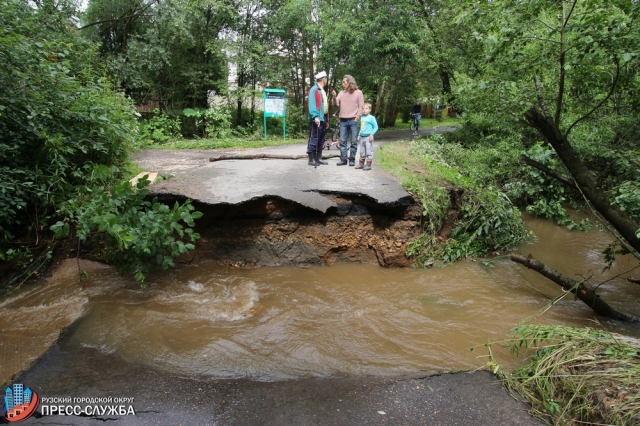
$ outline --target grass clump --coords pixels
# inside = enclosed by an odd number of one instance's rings
[[[416,196],[422,205],[424,219],[423,234],[408,245],[407,255],[413,257],[416,265],[429,266],[438,263],[449,263],[465,257],[483,256],[490,252],[507,250],[528,238],[529,234],[519,212],[500,188],[482,174],[469,167],[465,170],[449,164],[451,147],[440,143],[440,134],[429,138],[420,138],[409,143],[398,143],[383,147],[377,157],[381,166],[399,178],[405,189]],[[456,145],[457,157],[471,159],[467,164],[488,168],[486,158],[493,159],[483,148],[469,149]]]
[[[307,139],[284,139],[281,137],[270,137],[266,139],[239,138],[205,139],[173,139],[167,142],[160,144],[156,144],[145,146],[147,148],[165,150],[190,149],[211,149],[234,148],[250,148],[287,145],[305,143]]]
[[[541,420],[555,424],[596,424],[625,425],[640,424],[640,347],[635,344],[601,331],[590,328],[579,328],[563,326],[523,325],[510,330],[515,337],[509,349],[516,354],[536,348],[528,363],[511,374],[501,372],[508,389],[516,392],[532,405],[532,414]]]
[[[423,159],[411,153],[412,145],[408,142],[400,142],[383,146],[375,159],[382,167],[398,178],[404,188],[418,199],[422,206],[426,234],[434,234],[443,226],[449,207],[449,192],[454,187],[440,175],[427,168]]]

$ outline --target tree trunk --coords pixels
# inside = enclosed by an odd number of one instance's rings
[[[581,283],[580,284],[550,268],[530,256],[526,258],[522,256],[513,254],[510,257],[512,261],[519,263],[541,274],[547,278],[561,286],[565,291],[569,291],[574,294],[598,314],[618,320],[629,322],[639,322],[640,318],[615,310],[605,302],[592,290]]]
[[[252,130],[254,129],[255,119],[255,108],[256,92],[255,88],[256,84],[255,73],[254,73],[252,78],[251,95],[251,102],[250,121],[250,125]]]
[[[244,66],[239,66],[238,78],[237,87],[237,109],[236,122],[236,126],[240,126],[242,121],[242,116],[243,94],[245,82],[245,75]]]
[[[383,81],[379,89],[377,98],[375,104],[374,116],[379,117],[381,113],[383,110],[384,102],[384,98],[386,86],[386,80],[383,80]]]
[[[535,108],[531,108],[525,115],[527,122],[541,134],[544,138],[554,149],[575,180],[577,185],[594,207],[620,234],[634,250],[640,252],[640,238],[636,237],[636,232],[640,227],[640,225],[623,213],[616,204],[611,204],[607,195],[598,185],[591,172],[579,157],[577,153],[555,125],[551,119],[546,117]]]
[[[305,98],[307,90],[306,74],[306,70],[304,60],[304,55],[302,54],[298,63],[297,69],[300,69],[301,74],[302,97],[300,107],[301,105],[301,113],[304,115],[308,108],[307,103]]]
[[[395,125],[397,108],[397,98],[398,96],[396,92],[390,92],[387,97],[387,99],[385,103],[384,114],[383,118],[382,127],[392,127]]]
[[[449,72],[443,67],[445,66],[440,65],[439,67],[439,71],[438,71],[442,82],[443,90],[444,95],[447,102],[451,102],[452,99],[451,90],[450,76]]]

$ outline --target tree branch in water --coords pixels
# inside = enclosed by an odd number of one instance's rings
[[[569,291],[574,294],[595,312],[601,315],[622,321],[629,322],[640,322],[640,318],[618,311],[614,309],[600,298],[593,290],[581,283],[579,284],[575,281],[548,267],[541,262],[535,259],[530,255],[526,257],[520,255],[512,254],[510,257],[512,261],[519,263],[539,273],[562,287],[565,291]]]

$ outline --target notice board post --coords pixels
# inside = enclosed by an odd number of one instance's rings
[[[282,117],[283,121],[283,139],[286,139],[285,95],[285,90],[281,89],[264,89],[263,93],[264,109],[264,139],[267,139],[267,125],[266,123],[267,117]]]

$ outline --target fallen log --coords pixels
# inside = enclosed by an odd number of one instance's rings
[[[583,284],[575,281],[546,266],[541,262],[535,259],[530,255],[526,257],[520,255],[512,254],[510,257],[512,261],[519,263],[541,274],[562,287],[565,291],[569,291],[573,293],[596,313],[618,320],[628,322],[640,322],[640,318],[616,310],[601,299],[594,291]]]
[[[223,155],[216,157],[211,157],[208,162],[213,162],[225,160],[241,160],[264,159],[289,159],[293,160],[302,159],[308,159],[308,154],[293,155],[265,154],[232,154],[228,155]],[[322,157],[324,159],[341,157],[339,153],[332,153],[330,154],[323,154]]]

